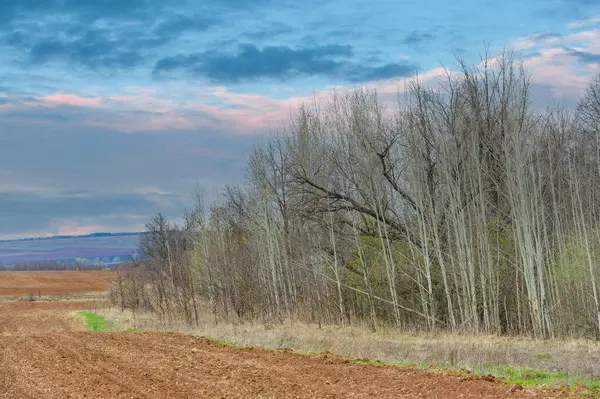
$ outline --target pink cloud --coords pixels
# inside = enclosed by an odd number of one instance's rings
[[[72,223],[66,223],[68,224],[61,225],[55,230],[57,235],[82,235],[91,234],[95,232],[103,231],[105,226],[97,225],[80,225]]]
[[[589,76],[582,76],[577,74],[575,57],[566,50],[561,48],[542,50],[540,54],[524,61],[524,66],[531,75],[531,81],[534,83],[551,87],[554,94],[557,97],[579,96],[585,89],[588,83]]]
[[[457,72],[447,68],[441,67],[436,67],[419,74],[416,76],[398,79],[393,79],[374,83],[367,86],[367,87],[375,89],[381,94],[386,95],[394,95],[404,93],[408,91],[409,84],[417,78],[422,84],[427,84],[444,79],[448,76],[456,76]]]
[[[124,214],[114,214],[96,219],[89,217],[69,218],[54,220],[48,225],[46,231],[37,233],[34,236],[69,235],[82,235],[91,234],[96,232],[115,231],[123,231],[124,221],[127,221],[127,231],[143,231],[145,227],[146,218],[138,215]],[[32,233],[27,233],[30,238]]]
[[[155,113],[151,119],[140,119],[134,115],[130,115],[125,112],[119,112],[115,111],[115,118],[111,120],[107,119],[88,120],[85,125],[92,126],[110,128],[125,133],[132,133],[162,131],[186,131],[198,129],[204,127],[211,127],[215,124],[204,118],[189,117],[182,114],[178,114],[177,111],[172,111],[159,113]]]
[[[588,19],[578,20],[570,23],[566,26],[570,29],[574,29],[582,27],[596,24],[600,24],[600,16],[595,16],[597,17],[592,17]]]
[[[236,93],[230,92],[225,88],[219,87],[212,91],[211,95],[230,104],[239,106],[235,108],[225,108],[217,106],[204,104],[198,104],[196,108],[212,115],[224,122],[232,124],[240,131],[248,133],[279,127],[285,122],[299,109],[302,104],[311,104],[315,102],[319,103],[319,99],[327,98],[334,93],[343,93],[352,89],[353,87],[337,85],[335,86],[328,86],[322,90],[315,91],[313,95],[292,97],[285,99],[275,99],[268,96]],[[406,91],[409,83],[414,77],[393,79],[371,83],[364,85],[365,88],[374,89],[385,99],[389,97],[394,101],[397,94]],[[454,74],[442,67],[437,67],[418,75],[421,82],[427,82],[446,77],[447,73]]]
[[[134,99],[130,96],[117,96],[95,97],[85,97],[72,94],[54,94],[52,95],[44,96],[39,98],[39,102],[49,105],[64,105],[95,108],[105,108],[108,104],[113,103],[120,104],[130,102]]]
[[[80,97],[80,96],[69,94],[55,94],[53,95],[45,96],[40,98],[39,100],[44,103],[60,105],[82,106],[87,107],[102,107],[103,99],[99,97],[91,98]]]
[[[213,92],[214,96],[236,107],[228,108],[204,104],[197,104],[195,108],[212,116],[221,121],[220,125],[231,124],[237,129],[246,134],[264,130],[270,128],[276,128],[304,103],[310,101],[312,97],[295,97],[287,99],[274,99],[267,96],[258,95],[238,94],[227,92]]]
[[[512,41],[511,46],[514,50],[520,50],[529,49],[538,46],[542,44],[559,44],[565,41],[561,36],[544,37],[539,35],[531,35],[526,37],[515,39],[517,40]]]
[[[514,50],[535,49],[536,54],[522,60],[526,72],[530,74],[532,83],[540,86],[549,87],[555,100],[568,99],[578,99],[584,92],[592,75],[600,72],[600,64],[583,64],[573,52],[573,50],[597,54],[600,50],[600,31],[594,29],[575,33],[561,37],[545,37],[541,35],[532,35],[514,40],[509,48]],[[595,19],[585,21],[579,21],[568,26],[583,26],[593,23]],[[518,58],[519,53],[515,53]]]

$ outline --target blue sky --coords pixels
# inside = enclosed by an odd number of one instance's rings
[[[225,184],[242,181],[248,152],[310,96],[331,92],[332,88],[376,87],[382,94],[393,94],[416,72],[432,82],[442,72],[440,65],[455,68],[454,55],[459,51],[469,62],[477,63],[487,43],[491,56],[498,55],[504,45],[515,50],[532,74],[533,102],[538,107],[555,101],[573,107],[591,76],[600,71],[600,2],[593,0],[460,0],[451,2],[439,0],[309,0],[305,1],[177,0],[1,0],[0,5],[0,238],[109,231],[137,231],[158,211],[176,219],[191,202],[196,183],[210,196]]]

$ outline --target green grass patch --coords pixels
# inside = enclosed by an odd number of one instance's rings
[[[479,370],[475,370],[476,374],[492,374],[511,384],[519,384],[523,386],[540,387],[561,387],[568,388],[571,392],[575,392],[586,395],[594,395],[594,397],[600,397],[600,380],[580,376],[558,371],[543,371],[517,367],[503,366],[487,366]]]
[[[81,311],[76,314],[85,319],[88,330],[94,332],[102,332],[110,330],[112,326],[110,322],[103,317],[97,314],[91,312],[85,311]]]

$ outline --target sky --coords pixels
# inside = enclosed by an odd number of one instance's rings
[[[366,86],[391,95],[399,91],[416,72],[424,81],[438,78],[445,68],[456,69],[455,54],[461,54],[469,63],[478,63],[487,46],[490,56],[499,55],[504,47],[514,50],[532,76],[532,100],[537,107],[555,103],[574,107],[592,76],[600,71],[600,0],[307,0],[203,0],[0,0],[0,239],[107,231],[141,231],[150,218],[160,212],[175,220],[191,207],[197,186],[210,198],[226,185],[243,182],[248,154],[301,105],[315,95]]]

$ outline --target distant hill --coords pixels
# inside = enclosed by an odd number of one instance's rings
[[[140,237],[144,233],[95,233],[86,235],[64,235],[48,237],[31,238],[12,240],[0,240],[0,265],[10,265],[22,262],[54,261],[59,262],[74,262],[86,264],[103,264],[107,266],[125,261],[136,257],[137,247]]]
[[[103,232],[94,233],[85,235],[60,235],[45,237],[39,237],[25,238],[4,240],[0,240],[0,243],[13,242],[27,241],[50,240],[62,239],[77,238],[85,238],[108,237],[117,237],[138,236],[142,234],[141,232],[127,232],[117,233]]]

